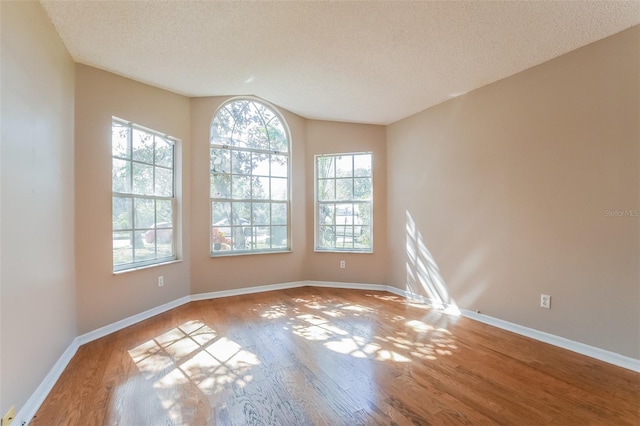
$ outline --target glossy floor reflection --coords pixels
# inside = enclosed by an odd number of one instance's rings
[[[385,292],[308,287],[189,303],[81,347],[38,412],[33,425],[211,425],[282,424],[286,425],[419,424],[637,424],[639,419],[640,375],[416,303]]]

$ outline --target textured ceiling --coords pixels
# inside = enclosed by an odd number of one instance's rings
[[[44,7],[75,61],[110,71],[143,82],[189,96],[255,95],[308,118],[367,123],[388,124],[448,99],[508,76],[640,23],[640,1],[616,2],[612,1],[472,2],[452,1],[432,2],[277,2],[153,1],[43,1]]]

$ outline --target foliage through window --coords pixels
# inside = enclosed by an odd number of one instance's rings
[[[112,222],[113,244],[113,269],[117,271],[164,262],[176,259],[175,240],[175,199],[174,195],[175,167],[175,139],[124,121],[114,118],[112,122]]]
[[[350,153],[345,154],[319,155],[315,157],[316,193],[316,211],[315,242],[317,251],[341,251],[372,252],[372,205],[373,201],[372,180],[372,153]]]
[[[211,255],[282,251],[290,250],[289,213],[289,138],[284,122],[273,109],[255,100],[242,99],[229,101],[219,109],[211,125],[210,144],[211,250]]]

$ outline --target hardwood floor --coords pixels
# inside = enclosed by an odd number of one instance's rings
[[[275,424],[288,425],[420,424],[589,425],[640,425],[640,374],[463,318],[447,315],[385,292],[304,287],[293,289],[190,303],[80,347],[33,420],[32,425],[249,425]]]

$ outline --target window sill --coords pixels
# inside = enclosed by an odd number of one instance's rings
[[[116,271],[113,271],[113,275],[120,275],[125,273],[143,270],[157,267],[162,266],[174,264],[178,263],[182,263],[182,259],[174,259],[176,260],[172,260],[154,264],[135,267],[130,268]]]
[[[318,248],[314,249],[315,254],[316,253],[338,253],[359,254],[372,254],[375,252],[372,250],[350,250],[346,249],[342,250],[340,249],[317,249]]]
[[[284,250],[272,251],[262,251],[240,252],[228,252],[214,253],[210,253],[211,258],[229,257],[240,256],[252,255],[271,254],[277,254],[290,253],[293,251],[290,249],[282,249]]]

